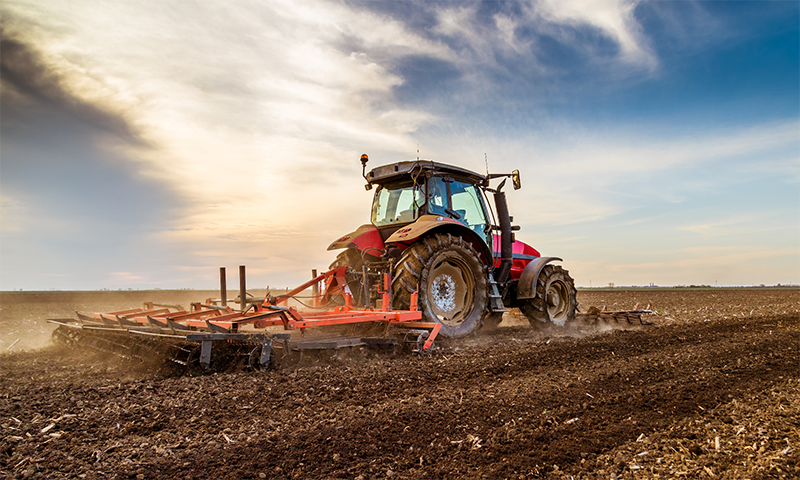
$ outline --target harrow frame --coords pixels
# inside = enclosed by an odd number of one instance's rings
[[[389,289],[391,279],[388,273],[385,277],[382,307],[357,309],[352,304],[352,298],[342,282],[344,267],[323,273],[282,296],[274,297],[269,295],[262,301],[248,301],[239,312],[224,304],[225,292],[221,292],[222,301],[209,299],[191,304],[188,310],[176,305],[165,305],[148,302],[139,308],[87,315],[76,311],[77,319],[50,319],[46,321],[60,326],[52,333],[55,342],[73,346],[82,346],[114,354],[123,358],[144,360],[155,355],[189,367],[196,365],[207,371],[212,367],[212,351],[223,356],[247,357],[247,366],[264,371],[272,363],[275,348],[282,349],[284,357],[291,351],[300,351],[368,347],[383,347],[395,351],[399,344],[411,344],[415,353],[430,354],[441,327],[439,323],[421,321],[423,313],[417,309],[417,293],[412,294],[412,304],[409,310],[392,310]],[[368,324],[382,326],[382,334],[377,337],[344,336],[305,338],[307,329],[320,331],[350,325],[355,327]],[[346,304],[325,310],[299,310],[293,307],[279,305],[310,287],[314,287],[313,305],[328,305],[334,296],[343,296]],[[269,327],[280,327],[285,332],[300,331],[300,340],[293,339],[290,333],[264,332]],[[319,284],[325,282],[324,294],[319,294]]]

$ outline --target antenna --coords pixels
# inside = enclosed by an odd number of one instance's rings
[[[488,157],[486,153],[484,154],[485,156],[486,172],[488,178],[489,173],[488,162]]]
[[[419,161],[419,142],[417,145],[417,156],[416,160]]]

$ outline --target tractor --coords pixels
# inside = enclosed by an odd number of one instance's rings
[[[393,310],[410,309],[413,294],[418,294],[418,305],[424,321],[441,323],[441,335],[456,337],[467,335],[482,327],[496,327],[509,308],[519,308],[532,326],[567,325],[575,320],[577,310],[576,289],[568,271],[552,263],[562,259],[555,257],[543,257],[532,246],[514,239],[519,226],[513,226],[503,187],[510,176],[515,191],[521,187],[519,170],[506,174],[479,174],[460,167],[427,160],[403,161],[374,168],[366,173],[368,157],[366,153],[360,158],[367,191],[376,186],[371,208],[371,222],[334,241],[327,250],[344,249],[330,266],[331,270],[346,266],[346,288],[356,304],[362,307],[377,305],[381,298],[391,298]],[[388,273],[391,280],[389,297],[382,296],[381,280]],[[494,211],[489,207],[488,194],[494,198]],[[500,183],[492,189],[490,181],[501,178]]]
[[[51,318],[46,321],[58,325],[53,332],[54,342],[78,349],[88,348],[139,362],[159,361],[184,367],[188,371],[215,371],[240,366],[261,371],[308,352],[335,352],[368,349],[393,353],[401,350],[430,355],[437,336],[461,337],[484,327],[497,327],[508,308],[518,308],[533,326],[584,324],[646,325],[640,315],[653,313],[647,310],[609,312],[591,307],[587,313],[578,313],[574,282],[565,269],[552,263],[562,259],[542,256],[532,247],[516,239],[503,188],[510,176],[515,190],[521,187],[520,173],[482,175],[456,166],[425,160],[405,161],[377,167],[366,173],[367,154],[360,157],[367,190],[375,188],[370,222],[331,243],[329,250],[343,249],[328,270],[284,294],[257,299],[247,293],[245,267],[239,265],[239,310],[228,305],[225,267],[220,267],[220,298],[191,303],[187,310],[178,305],[147,302],[141,307],[88,315],[76,312],[77,318]],[[311,287],[311,305],[299,310],[287,303]],[[488,195],[494,199],[494,209],[489,208]],[[503,179],[492,189],[492,180]]]

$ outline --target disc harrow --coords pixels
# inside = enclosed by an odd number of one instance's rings
[[[411,352],[423,354],[431,352],[441,324],[421,322],[422,315],[413,301],[410,310],[391,310],[388,295],[380,308],[354,308],[348,291],[339,292],[345,299],[345,304],[326,310],[299,311],[293,307],[283,306],[289,297],[307,288],[310,284],[336,278],[335,270],[325,273],[281,297],[268,296],[262,301],[249,301],[239,312],[228,306],[219,305],[220,301],[208,299],[203,303],[192,303],[187,311],[176,305],[167,306],[147,303],[141,308],[88,315],[76,311],[76,318],[47,320],[57,325],[52,338],[55,343],[78,349],[89,349],[110,354],[123,359],[141,363],[164,362],[183,367],[190,371],[216,371],[241,368],[265,371],[290,355],[304,356],[310,352],[327,350],[337,354],[345,350],[368,349],[392,353],[404,348]],[[351,327],[352,335],[342,335],[342,327]],[[371,332],[372,336],[356,335],[358,331]],[[314,298],[315,305],[323,302],[323,298]],[[327,293],[335,280],[329,280]]]

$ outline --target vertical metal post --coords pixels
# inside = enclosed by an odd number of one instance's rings
[[[244,311],[247,305],[247,300],[245,268],[245,265],[240,265],[239,268],[240,292],[240,299],[241,311]]]
[[[319,306],[319,283],[317,282],[312,285],[312,305],[315,307]],[[317,272],[316,268],[311,270],[312,279],[317,277]]]
[[[391,282],[391,274],[386,272],[383,276],[384,284],[384,289],[382,297],[382,311],[389,311],[391,308],[391,298],[390,294]]]
[[[220,292],[221,306],[226,307],[227,305],[227,297],[226,274],[226,267],[220,267]]]
[[[366,261],[362,267],[363,277],[363,281],[362,285],[363,289],[364,306],[368,309],[371,307],[370,290],[370,283],[367,265],[366,266]]]

